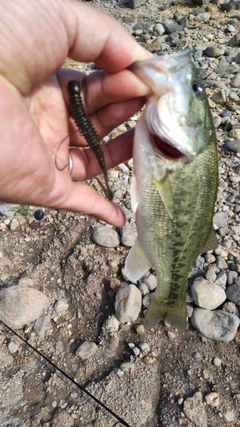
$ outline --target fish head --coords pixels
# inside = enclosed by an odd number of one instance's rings
[[[191,60],[190,54],[190,50],[187,49],[182,52],[171,55],[154,56],[145,60],[135,62],[130,68],[144,83],[150,87],[152,92],[149,96],[146,108],[144,113],[146,122],[154,142],[156,154],[168,160],[172,160],[176,161],[184,156],[186,161],[191,161],[191,158],[203,151],[209,143],[214,131],[211,114],[204,86],[197,70]]]

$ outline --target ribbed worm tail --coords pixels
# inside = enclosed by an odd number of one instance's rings
[[[108,179],[107,171],[103,151],[96,131],[89,119],[86,112],[80,95],[81,89],[79,82],[74,80],[68,82],[68,88],[70,108],[70,113],[76,124],[80,132],[84,137],[89,146],[92,150],[103,172],[104,177],[106,184],[106,189],[101,185],[102,188],[106,196],[109,200],[112,200],[113,196],[112,192],[109,186]]]

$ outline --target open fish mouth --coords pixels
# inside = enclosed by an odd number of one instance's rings
[[[163,157],[168,160],[177,160],[185,156],[185,154],[184,154],[170,144],[164,140],[160,138],[156,135],[152,134],[152,137],[154,141],[155,146],[162,157]]]

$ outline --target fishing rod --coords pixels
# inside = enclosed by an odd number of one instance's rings
[[[10,331],[32,350],[36,353],[55,369],[57,371],[70,381],[75,385],[83,392],[96,402],[96,403],[108,412],[120,422],[123,426],[128,427],[132,427],[128,423],[117,414],[101,401],[97,398],[69,375],[63,370],[59,367],[42,353],[33,346],[26,340],[8,325],[0,319],[0,324],[1,324]]]

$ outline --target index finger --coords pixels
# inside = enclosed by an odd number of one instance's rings
[[[135,40],[118,21],[110,16],[95,9],[90,6],[72,1],[72,11],[75,15],[75,27],[67,20],[67,25],[70,31],[71,29],[72,45],[68,55],[77,61],[90,62],[94,62],[102,69],[110,73],[116,73],[126,68],[137,60],[148,58],[151,54],[138,44]],[[66,6],[69,7],[68,2],[65,2]],[[69,13],[66,18],[70,17]]]

